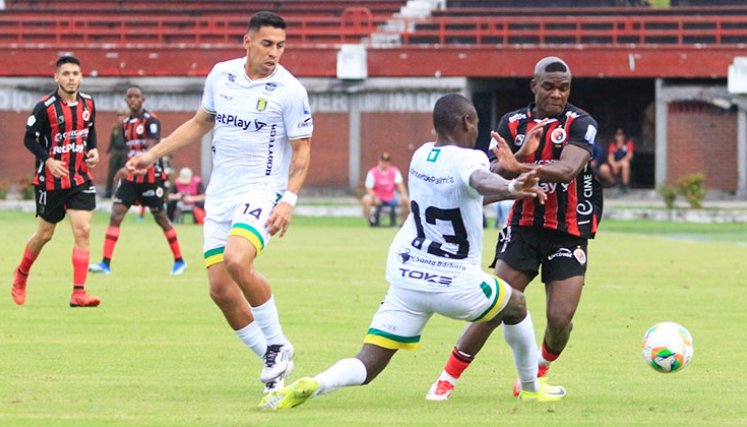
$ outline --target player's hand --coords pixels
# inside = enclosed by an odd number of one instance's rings
[[[67,163],[62,161],[57,160],[50,157],[45,162],[46,167],[55,178],[59,178],[68,176]]]
[[[137,175],[144,175],[147,171],[150,166],[155,160],[151,158],[148,152],[138,154],[127,161],[125,165],[127,172]]]
[[[288,203],[280,201],[272,210],[265,226],[272,237],[280,231],[279,237],[283,237],[289,226],[291,221],[291,217],[294,209],[294,207]]]
[[[491,137],[497,141],[497,145],[492,149],[500,165],[501,169],[509,173],[513,173],[518,174],[523,170],[521,165],[512,152],[504,138],[500,136],[497,132],[491,130]]]
[[[538,186],[539,182],[539,178],[537,174],[538,169],[536,169],[522,174],[514,180],[514,187],[516,191],[513,195],[517,198],[525,198],[529,197],[536,198],[540,204],[544,204],[547,198],[546,194],[542,188]]]
[[[540,139],[546,124],[550,121],[547,119],[543,119],[536,124],[525,136],[524,142],[519,150],[515,154],[516,158],[523,160],[536,151],[540,143]]]
[[[92,148],[87,152],[85,162],[89,167],[94,167],[98,164],[99,160],[99,154],[97,148]]]

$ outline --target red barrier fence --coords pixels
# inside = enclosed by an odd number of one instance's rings
[[[287,19],[289,41],[295,44],[324,44],[357,43],[374,32],[399,36],[403,45],[437,44],[496,45],[551,45],[568,44],[591,45],[736,45],[747,42],[747,15],[724,16],[545,16],[436,17],[421,19],[395,18],[399,25],[396,30],[376,29],[387,19],[375,17],[366,8],[348,8],[338,17],[291,17]],[[246,16],[214,16],[202,17],[180,16],[83,16],[73,17],[47,13],[34,16],[5,13],[0,14],[0,45],[56,45],[62,47],[81,44],[86,46],[125,45],[171,46],[181,44],[198,48],[204,44],[238,44],[246,30]]]

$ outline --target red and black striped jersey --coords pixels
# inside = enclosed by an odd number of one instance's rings
[[[568,183],[541,182],[540,186],[544,189],[548,198],[543,206],[535,199],[522,199],[514,203],[509,219],[509,224],[513,226],[530,226],[559,231],[584,238],[593,238],[596,232],[602,216],[603,200],[601,184],[596,178],[588,163],[581,173]],[[546,124],[537,149],[526,162],[538,164],[548,164],[558,161],[565,146],[569,144],[580,147],[592,154],[597,134],[597,123],[587,112],[567,103],[565,110]],[[497,132],[507,141],[514,153],[522,147],[526,133],[534,127],[540,120],[532,116],[533,105],[508,113],[501,118]]]
[[[150,140],[160,141],[160,121],[154,114],[144,109],[141,114],[137,116],[131,116],[124,120],[122,124],[125,138],[128,149],[128,158],[131,158],[140,153],[147,151],[149,147],[147,142]],[[143,175],[128,174],[124,180],[131,182],[153,184],[164,181],[166,177],[162,163],[159,158]]]
[[[93,179],[85,160],[87,152],[97,146],[95,130],[95,106],[92,96],[78,92],[75,102],[69,103],[63,100],[55,92],[46,96],[39,101],[27,121],[24,144],[36,157],[36,173],[33,184],[49,191],[64,190],[85,184]],[[45,163],[50,157],[65,163],[68,169],[68,175],[56,179],[46,167]]]

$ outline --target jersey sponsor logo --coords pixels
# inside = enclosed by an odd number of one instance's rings
[[[546,182],[542,182],[538,185],[545,193],[550,194],[554,193],[557,191],[567,192],[568,189],[570,184],[564,183]]]
[[[573,251],[573,254],[577,261],[582,265],[586,264],[586,255],[584,251],[579,247]]]
[[[562,144],[565,140],[567,136],[567,134],[564,128],[558,128],[554,129],[551,133],[550,137],[551,141],[555,144]]]
[[[527,118],[527,115],[523,113],[516,113],[508,118],[508,119],[509,122],[513,122]]]
[[[80,137],[85,138],[89,135],[89,128],[84,129],[76,130],[72,130],[68,132],[58,133],[54,136],[54,140],[58,143],[68,139],[72,139]]]
[[[52,147],[52,154],[55,155],[65,153],[82,153],[85,149],[85,144],[79,144],[70,143],[66,144]]]
[[[555,253],[548,256],[546,260],[551,261],[554,259],[559,258],[572,258],[575,256],[574,255],[570,249],[566,248],[559,248]]]
[[[438,177],[431,175],[425,174],[418,171],[411,167],[409,174],[413,177],[422,181],[434,184],[453,184],[455,181],[454,177],[450,176],[444,176]]]
[[[277,132],[277,124],[271,124],[270,135],[268,143],[268,155],[265,173],[266,177],[270,175],[272,171],[274,159],[274,151]]]
[[[269,100],[266,98],[264,98],[260,97],[257,102],[257,103],[256,107],[257,111],[261,112],[266,110]]]
[[[297,124],[297,128],[301,129],[311,127],[313,124],[311,117],[309,117],[302,122]]]
[[[397,269],[400,271],[401,277],[424,281],[430,284],[445,285],[443,286],[448,287],[453,281],[453,277],[430,273],[422,271],[402,268]]]
[[[215,118],[216,122],[231,126],[237,127],[242,129],[246,131],[252,123],[252,121],[243,119],[235,115],[229,114],[216,114]]]

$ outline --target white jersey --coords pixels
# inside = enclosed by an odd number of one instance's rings
[[[216,116],[212,143],[213,165],[209,185],[206,191],[207,196],[229,196],[251,189],[266,188],[270,191],[282,192],[287,184],[292,149],[288,140],[312,137],[313,124],[306,90],[292,74],[278,63],[272,75],[260,80],[250,80],[245,72],[246,57],[216,64],[206,79],[201,108]]]
[[[409,192],[411,200],[411,213],[391,244],[388,256],[386,277],[391,286],[417,290],[442,292],[475,285],[484,279],[481,267],[483,229],[483,197],[469,185],[469,178],[477,170],[489,171],[489,160],[483,151],[450,146],[435,147],[433,142],[429,142],[420,147],[413,155],[409,171]]]

